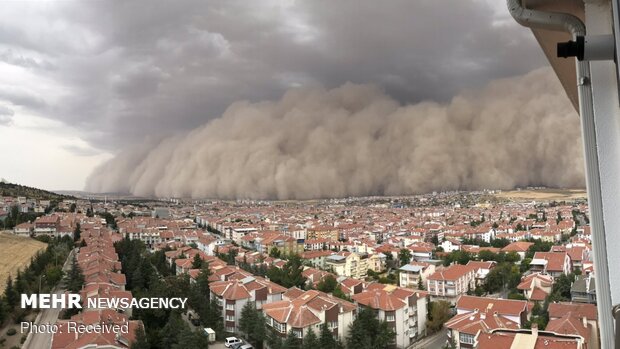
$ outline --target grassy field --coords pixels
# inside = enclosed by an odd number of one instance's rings
[[[515,201],[570,201],[578,199],[586,199],[587,195],[585,189],[541,189],[531,190],[521,190],[503,191],[495,195],[499,198]]]
[[[15,276],[18,270],[18,269],[26,267],[30,262],[31,256],[35,255],[37,251],[45,249],[46,244],[42,242],[26,237],[21,237],[8,233],[0,233],[0,292],[3,292],[6,284],[6,280],[9,275]]]

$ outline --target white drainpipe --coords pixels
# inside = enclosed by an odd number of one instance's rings
[[[595,124],[589,61],[576,61],[576,66],[580,115],[584,153],[586,165],[586,181],[592,233],[594,263],[596,276],[595,281],[596,285],[598,318],[601,338],[600,347],[604,349],[614,348],[614,319],[612,315],[612,310],[607,253],[605,242],[605,227],[603,217],[603,211]],[[574,39],[578,36],[586,36],[586,29],[584,23],[578,18],[569,14],[547,12],[525,9],[522,5],[520,0],[507,0],[508,9],[515,20],[523,26],[557,31],[565,31],[571,33]]]

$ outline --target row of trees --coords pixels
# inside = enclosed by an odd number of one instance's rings
[[[128,290],[137,298],[158,298],[187,297],[195,307],[197,302],[195,286],[190,284],[188,275],[171,275],[170,268],[165,266],[165,254],[161,253],[149,254],[141,241],[125,238],[115,244],[115,249],[119,256],[122,264],[122,270],[126,277]],[[137,331],[135,340],[132,344],[131,349],[158,349],[170,348],[179,349],[184,348],[195,349],[208,347],[208,339],[203,330],[192,330],[187,322],[183,320],[181,311],[174,309],[149,309],[139,308],[134,310],[132,318],[142,320],[145,328]]]

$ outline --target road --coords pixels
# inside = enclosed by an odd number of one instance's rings
[[[430,336],[426,337],[410,346],[408,349],[442,349],[446,343],[447,337],[447,329],[443,329],[437,333]]]
[[[22,349],[47,349],[51,347],[53,333],[36,333],[38,334],[31,333],[22,347]],[[58,319],[61,309],[43,309],[35,322],[38,324],[54,324]],[[71,269],[71,261],[76,250],[74,248],[70,253],[63,266],[63,271],[66,273]],[[64,285],[64,281],[60,281],[59,286],[54,291],[55,294],[61,294],[65,292]]]

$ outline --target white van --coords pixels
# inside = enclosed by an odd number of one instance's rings
[[[226,348],[230,347],[235,344],[241,343],[243,342],[239,339],[235,337],[227,337],[224,344]]]

